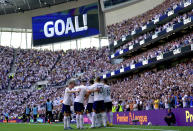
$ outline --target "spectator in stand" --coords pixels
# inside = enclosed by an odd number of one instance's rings
[[[158,97],[154,99],[154,109],[157,110],[159,109],[159,101]]]
[[[136,101],[134,101],[133,106],[133,111],[138,111],[138,105]]]
[[[176,105],[175,108],[183,108],[183,106],[182,102],[178,97],[177,102],[175,105]]]

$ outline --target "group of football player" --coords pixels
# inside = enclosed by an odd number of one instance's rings
[[[76,123],[77,129],[83,129],[84,127],[84,121],[83,116],[85,109],[84,103],[88,103],[86,105],[86,111],[88,119],[91,121],[91,127],[89,128],[95,128],[104,126],[104,127],[108,126],[112,126],[113,117],[112,108],[112,102],[111,95],[110,86],[107,85],[107,81],[106,80],[100,81],[102,80],[98,77],[94,80],[96,81],[92,80],[89,81],[89,86],[86,80],[81,80],[80,84],[77,86],[75,81],[73,80],[72,80],[68,83],[68,87],[66,87],[63,100],[63,104],[62,111],[64,114],[64,129],[72,129],[70,125],[71,106],[75,108],[73,109],[76,114]],[[109,113],[109,117],[107,117],[108,115]]]

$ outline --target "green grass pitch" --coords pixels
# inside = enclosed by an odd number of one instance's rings
[[[118,131],[152,131],[193,131],[193,127],[180,127],[174,126],[170,127],[164,126],[138,126],[120,125],[114,125],[113,127],[101,128],[89,129],[88,127],[90,126],[86,125],[84,131]],[[1,123],[0,126],[0,131],[64,131],[63,126],[63,124],[50,124],[52,125],[44,124],[13,124]],[[75,125],[72,125],[73,129],[70,131],[76,131],[79,129],[76,129]]]

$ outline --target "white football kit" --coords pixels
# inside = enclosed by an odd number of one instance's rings
[[[70,106],[72,102],[72,94],[67,92],[72,90],[68,89],[70,88],[66,88],[65,91],[63,99],[63,104],[65,105],[69,105]]]
[[[94,103],[94,92],[93,92],[89,95],[88,102],[89,103]],[[93,88],[94,87],[90,86],[86,88],[89,90],[92,90]]]
[[[110,86],[106,85],[104,85],[104,103],[112,102],[111,95],[111,93]]]
[[[99,89],[99,91],[95,92],[94,93],[94,102],[97,101],[104,101],[104,84],[102,83],[95,83],[94,85],[93,83],[92,89],[97,90],[95,89]]]
[[[84,103],[84,99],[86,92],[86,87],[83,85],[79,85],[81,86],[78,86],[74,88],[77,92],[79,90],[81,91],[76,93],[76,97],[74,101],[75,102],[82,103],[83,104]]]

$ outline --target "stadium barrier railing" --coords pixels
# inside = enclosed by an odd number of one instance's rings
[[[103,75],[99,77],[102,79],[107,79],[120,76],[125,74],[132,73],[132,72],[140,69],[149,67],[153,65],[159,64],[163,62],[165,62],[171,60],[175,58],[180,58],[180,57],[188,54],[192,54],[193,52],[193,45],[191,42],[190,44],[176,49],[171,51],[169,51],[165,53],[159,54],[159,55],[155,57],[150,59],[144,60],[135,64],[122,68],[108,73],[107,74],[103,74]]]

